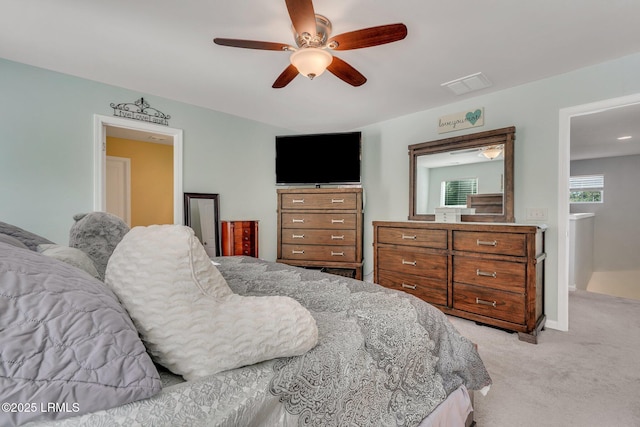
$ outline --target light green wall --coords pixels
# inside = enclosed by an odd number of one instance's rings
[[[276,259],[276,201],[274,136],[290,131],[202,108],[138,92],[99,83],[0,59],[0,220],[33,231],[61,244],[67,244],[73,214],[93,210],[93,114],[110,116],[114,113],[109,103],[133,102],[143,96],[152,106],[170,115],[169,126],[184,130],[183,187],[185,192],[219,193],[221,219],[260,219],[260,255],[268,259]]]
[[[287,131],[221,113],[153,96],[22,65],[0,59],[0,220],[27,228],[58,242],[65,242],[73,213],[91,210],[93,198],[93,114],[111,115],[110,102],[129,102],[143,96],[155,107],[171,115],[170,126],[184,130],[184,190],[191,192],[215,192],[221,194],[221,216],[225,219],[260,219],[260,255],[273,261],[276,251],[276,209],[273,136]],[[437,117],[479,106],[485,107],[485,127],[459,132],[455,135],[512,126],[516,127],[515,158],[515,217],[523,223],[527,207],[548,208],[547,258],[545,300],[547,317],[557,321],[558,169],[559,109],[640,92],[640,54],[630,56],[499,92],[467,98],[451,104],[368,126],[363,129],[363,186],[365,190],[365,273],[372,273],[372,220],[406,220],[408,213],[408,145],[437,139]]]
[[[545,312],[551,321],[557,321],[558,269],[558,183],[559,111],[564,108],[632,94],[640,93],[640,53],[626,57],[498,92],[466,98],[451,104],[368,126],[363,131],[363,185],[366,190],[365,233],[365,272],[370,275],[372,268],[372,220],[406,220],[409,208],[409,160],[407,150],[408,145],[439,139],[437,125],[439,116],[460,112],[472,107],[485,107],[485,127],[456,132],[454,136],[511,126],[516,126],[515,155],[515,216],[517,222],[524,222],[526,209],[532,207],[548,208],[546,244],[547,259],[546,263]]]

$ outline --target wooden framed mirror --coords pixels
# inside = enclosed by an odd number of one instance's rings
[[[410,201],[409,220],[435,221],[435,207],[460,207],[476,209],[474,214],[463,214],[460,220],[468,222],[499,222],[514,223],[514,152],[515,126],[500,129],[409,145],[410,169]]]
[[[200,193],[184,193],[184,220],[185,224],[193,229],[195,234],[203,245],[209,257],[221,256],[220,231],[218,194]]]

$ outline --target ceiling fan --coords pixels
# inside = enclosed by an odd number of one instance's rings
[[[331,22],[325,17],[315,13],[312,0],[285,0],[292,23],[296,47],[286,44],[270,42],[223,38],[214,38],[214,43],[224,46],[253,49],[283,51],[292,52],[290,58],[291,63],[280,75],[273,84],[272,88],[282,88],[289,84],[297,75],[301,74],[311,79],[315,78],[327,70],[342,80],[354,86],[360,86],[366,82],[366,78],[358,71],[346,62],[331,54],[328,50],[349,50],[370,47],[389,43],[404,39],[408,33],[405,25],[401,23],[378,26],[349,32],[330,37],[332,26]]]

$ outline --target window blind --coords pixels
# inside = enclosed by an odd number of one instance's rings
[[[478,180],[477,178],[470,178],[468,179],[463,179],[447,181],[442,181],[441,198],[441,206],[466,206],[467,194],[477,194]]]

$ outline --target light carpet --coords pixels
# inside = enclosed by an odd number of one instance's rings
[[[590,280],[587,286],[587,291],[616,296],[640,300],[640,270],[626,270],[624,271],[603,271],[593,272]]]
[[[518,341],[518,335],[450,316],[451,321],[461,333],[475,342],[494,383],[486,397],[475,392],[475,417],[478,427],[576,426],[621,427],[640,426],[640,301],[578,290],[569,294],[569,332],[562,332],[551,329],[542,330],[537,345]]]

